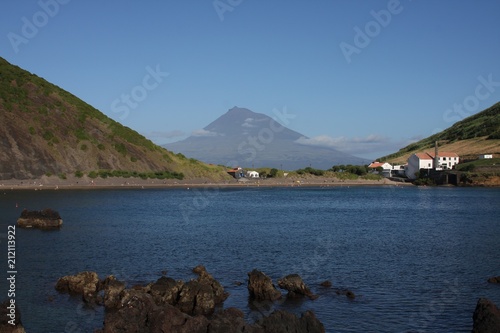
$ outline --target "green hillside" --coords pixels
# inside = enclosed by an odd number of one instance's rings
[[[411,144],[401,149],[397,152],[380,158],[381,161],[396,162],[404,162],[412,153],[427,151],[433,151],[435,143],[437,140],[442,151],[453,151],[462,156],[474,156],[480,154],[489,153],[500,154],[500,103],[497,103],[485,110],[462,120],[456,123],[449,128],[419,141]]]
[[[37,178],[43,175],[58,174],[89,173],[93,171],[104,171],[136,175],[164,178],[189,178],[206,177],[212,179],[221,179],[227,177],[223,168],[209,165],[175,154],[155,144],[135,131],[118,123],[70,93],[0,58],[0,179],[20,179]]]

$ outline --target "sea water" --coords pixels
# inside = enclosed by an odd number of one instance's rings
[[[104,312],[101,307],[88,307],[77,297],[57,293],[54,288],[57,278],[87,270],[96,271],[102,279],[111,274],[131,285],[151,283],[163,275],[186,280],[195,277],[190,269],[201,263],[231,293],[224,306],[241,308],[250,322],[279,308],[299,314],[310,308],[323,323],[328,332],[471,332],[473,312],[478,298],[487,297],[500,306],[500,285],[486,283],[489,277],[500,275],[500,189],[475,188],[388,187],[346,187],[290,188],[200,188],[72,191],[68,190],[15,191],[5,189],[0,192],[0,247],[4,279],[0,287],[1,300],[7,299],[7,230],[18,218],[23,208],[34,209],[52,208],[59,211],[64,221],[62,230],[46,231],[16,228],[16,300],[26,332],[46,333],[65,332],[89,332],[102,327]],[[298,273],[319,299],[282,300],[258,306],[250,304],[246,287],[247,275],[254,268],[263,271],[275,281],[288,274]],[[338,290],[351,290],[356,296],[353,300],[338,294]],[[331,289],[319,286],[325,279],[332,282]]]

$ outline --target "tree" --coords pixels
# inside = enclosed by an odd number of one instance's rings
[[[270,171],[270,175],[268,176],[272,177],[276,177],[278,173],[278,169],[274,168],[273,167]]]

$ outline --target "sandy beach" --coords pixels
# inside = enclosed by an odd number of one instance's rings
[[[203,178],[186,180],[171,179],[161,180],[157,179],[123,178],[113,177],[92,179],[86,176],[79,178],[72,176],[68,176],[67,179],[61,179],[55,176],[48,177],[44,176],[38,179],[30,179],[20,180],[16,179],[6,180],[0,180],[0,190],[85,190],[108,189],[132,189],[155,188],[188,188],[211,187],[298,187],[302,186],[319,187],[360,186],[414,186],[408,183],[395,182],[387,179],[375,180],[343,180],[335,178],[325,177],[297,177],[283,178],[249,179],[242,180],[230,179],[216,182],[210,179]]]

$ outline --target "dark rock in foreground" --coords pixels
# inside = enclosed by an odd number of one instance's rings
[[[297,274],[290,274],[279,280],[278,281],[278,286],[289,291],[288,296],[303,295],[308,297],[316,300],[317,296],[313,294],[310,290],[305,284],[301,277]]]
[[[487,299],[483,298],[478,300],[473,316],[473,328],[472,333],[500,333],[500,311],[494,303]]]
[[[29,211],[26,209],[24,209],[21,214],[17,221],[17,226],[24,228],[54,229],[57,229],[61,227],[63,222],[58,212],[51,209],[46,209],[39,211]]]
[[[491,283],[500,284],[500,276],[495,276],[497,277],[492,277],[488,279],[488,282]]]
[[[249,280],[248,283],[248,287],[249,293],[251,298],[258,300],[269,300],[273,301],[281,298],[281,292],[276,289],[272,282],[272,279],[259,270],[254,269],[253,271],[248,273]]]
[[[96,272],[83,272],[73,276],[66,276],[58,280],[56,287],[57,291],[79,294],[88,302],[94,302],[105,305],[105,312],[104,327],[96,332],[101,333],[130,333],[134,332],[153,333],[228,333],[277,333],[281,332],[310,333],[321,333],[325,332],[323,325],[309,310],[300,317],[285,311],[276,311],[267,316],[262,316],[256,323],[252,324],[245,322],[243,311],[233,308],[215,310],[221,305],[228,296],[221,284],[210,275],[203,266],[199,266],[193,271],[198,274],[198,278],[186,282],[163,276],[156,281],[145,286],[138,286],[128,289],[123,282],[116,280],[112,275],[103,280],[99,280]],[[254,270],[254,276],[266,296],[278,297],[282,294],[275,289],[270,278],[258,271]]]
[[[65,293],[75,294],[82,295],[84,301],[89,302],[95,302],[97,294],[99,290],[100,281],[96,272],[87,272],[82,272],[72,276],[65,276],[59,279],[56,284],[55,289],[60,292]]]
[[[264,317],[259,323],[260,325],[266,333],[277,332],[275,333],[281,332],[285,333],[289,332],[300,333],[324,333],[325,331],[323,324],[317,319],[312,311],[307,311],[299,318],[293,314],[285,311],[277,310],[267,317]]]
[[[0,332],[5,333],[25,333],[25,330],[21,322],[21,315],[18,307],[17,307],[9,301],[11,300],[7,300],[0,305]]]

